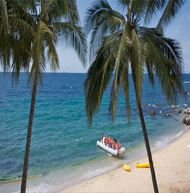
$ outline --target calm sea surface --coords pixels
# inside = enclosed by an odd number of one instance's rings
[[[101,108],[99,113],[94,117],[92,127],[88,128],[85,110],[85,103],[83,83],[87,74],[58,73],[56,74],[47,73],[44,76],[43,87],[38,87],[36,102],[31,145],[30,157],[28,175],[30,179],[27,184],[28,192],[56,192],[76,183],[93,177],[114,169],[124,163],[129,163],[145,155],[145,150],[142,131],[138,114],[135,102],[135,95],[132,82],[130,91],[131,109],[131,123],[127,123],[125,108],[125,102],[121,91],[119,95],[115,123],[111,122],[108,116],[109,100],[109,87],[103,97]],[[4,77],[4,73],[0,73],[0,192],[19,192],[24,156],[31,97],[31,87],[27,87],[28,73],[21,73],[18,86],[12,84],[11,73]],[[181,122],[183,115],[176,113],[181,109],[186,109],[186,104],[189,108],[190,97],[179,96],[177,103],[178,107],[170,107],[166,101],[164,96],[157,81],[154,90],[149,83],[147,76],[145,76],[143,97],[142,104],[148,105],[143,109],[152,151],[167,145],[181,135],[186,129]],[[101,137],[102,133],[117,138],[126,149],[126,153],[123,159],[118,159],[107,154],[96,146],[96,141]],[[184,86],[190,93],[190,84],[186,81],[190,81],[190,74],[184,74]],[[149,114],[150,110],[156,110],[156,116],[150,116]],[[172,113],[171,117],[165,117],[163,113]],[[157,108],[155,104],[161,104]]]

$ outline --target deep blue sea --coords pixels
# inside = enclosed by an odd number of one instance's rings
[[[88,127],[85,109],[85,101],[83,84],[87,74],[57,73],[45,73],[43,76],[43,86],[38,86],[35,110],[32,135],[27,187],[27,192],[57,192],[69,186],[96,176],[114,169],[120,166],[124,163],[128,164],[137,159],[146,155],[142,131],[135,100],[135,96],[132,81],[130,85],[131,117],[131,122],[128,123],[125,110],[125,102],[121,90],[119,94],[115,121],[113,124],[108,115],[109,105],[109,86],[104,95],[100,110],[94,117],[92,126]],[[24,159],[24,155],[31,99],[31,85],[27,86],[28,73],[21,73],[18,85],[12,84],[11,74],[9,73],[5,76],[0,72],[0,192],[19,192]],[[144,84],[144,90],[141,103],[147,106],[143,109],[152,151],[156,150],[167,145],[184,133],[186,129],[181,122],[182,118],[182,114],[177,113],[180,109],[182,110],[190,106],[190,96],[180,95],[177,102],[178,107],[173,107],[169,106],[161,89],[157,80],[154,89],[149,83],[147,75],[145,75]],[[126,153],[122,160],[111,156],[96,146],[96,141],[101,137],[102,133],[120,140],[122,146],[126,147]],[[190,93],[190,74],[184,74],[184,87]],[[156,116],[150,116],[149,114],[150,110],[156,110]],[[165,117],[163,113],[171,113],[172,116]],[[155,104],[161,104],[157,108]]]

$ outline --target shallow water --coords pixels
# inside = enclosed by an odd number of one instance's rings
[[[102,150],[96,147],[96,142],[103,133],[119,140],[126,149],[126,153],[123,159],[128,163],[132,162],[136,159],[145,155],[145,151],[142,131],[138,114],[135,103],[135,97],[133,87],[131,82],[130,96],[131,104],[131,123],[127,122],[125,110],[125,104],[121,91],[119,95],[115,123],[111,122],[108,116],[109,100],[109,87],[104,95],[100,111],[94,118],[92,127],[88,128],[85,110],[84,91],[83,84],[86,74],[78,74],[60,73],[54,74],[48,73],[44,75],[44,82],[43,87],[38,87],[33,128],[28,176],[35,178],[28,181],[28,192],[55,192],[60,190],[73,184],[96,176],[118,167],[124,161],[108,155]],[[31,96],[31,89],[27,87],[27,81],[28,75],[25,73],[21,73],[19,84],[12,87],[10,74],[5,77],[0,72],[0,176],[0,192],[12,192],[19,191],[20,185],[20,181],[13,184],[12,180],[21,179],[23,163],[30,104]],[[157,81],[154,90],[148,82],[147,76],[145,76],[144,89],[142,104],[148,105],[143,110],[151,146],[153,151],[166,145],[178,137],[186,130],[181,122],[182,114],[177,114],[178,110],[186,108],[185,104],[189,105],[189,97],[180,96],[177,103],[180,107],[169,107]],[[190,84],[186,82],[190,80],[190,74],[184,75],[184,86],[189,92],[190,88]],[[155,110],[157,115],[153,116],[148,115],[150,110]],[[171,113],[172,117],[165,117],[163,113]],[[156,108],[155,104],[161,104]]]

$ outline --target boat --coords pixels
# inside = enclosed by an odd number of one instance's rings
[[[126,165],[125,163],[124,166],[123,166],[126,171],[130,171],[130,166]]]
[[[138,168],[149,168],[150,166],[149,162],[145,163],[138,163],[135,165],[137,169]]]
[[[124,147],[120,147],[122,148],[118,150],[116,149],[114,149],[108,146],[104,143],[104,140],[100,140],[102,141],[97,141],[97,144],[95,144],[101,148],[114,156],[121,157],[123,156],[125,152],[125,148]]]

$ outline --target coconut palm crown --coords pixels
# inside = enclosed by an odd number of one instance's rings
[[[183,1],[174,0],[163,1],[155,0],[151,1],[147,0],[118,0],[118,4],[127,11],[125,16],[117,11],[113,10],[106,0],[98,0],[88,10],[86,14],[86,25],[85,23],[87,34],[91,34],[90,49],[90,58],[91,64],[84,84],[86,99],[86,111],[89,123],[91,123],[94,114],[99,110],[103,94],[111,80],[110,102],[109,111],[114,121],[116,112],[117,100],[119,88],[122,87],[126,103],[126,108],[127,116],[130,121],[129,72],[131,72],[135,90],[137,106],[139,111],[147,152],[150,164],[153,183],[155,192],[158,192],[158,189],[152,159],[145,123],[141,106],[141,102],[143,86],[143,82],[145,70],[147,71],[150,82],[154,85],[154,77],[157,76],[166,97],[169,101],[175,101],[178,93],[183,91],[182,80],[182,65],[181,49],[178,43],[174,39],[166,38],[163,34],[163,26],[168,23],[175,15],[179,8],[183,5]],[[139,24],[145,22],[149,22],[152,16],[159,11],[163,11],[157,26],[153,28],[144,27]]]

